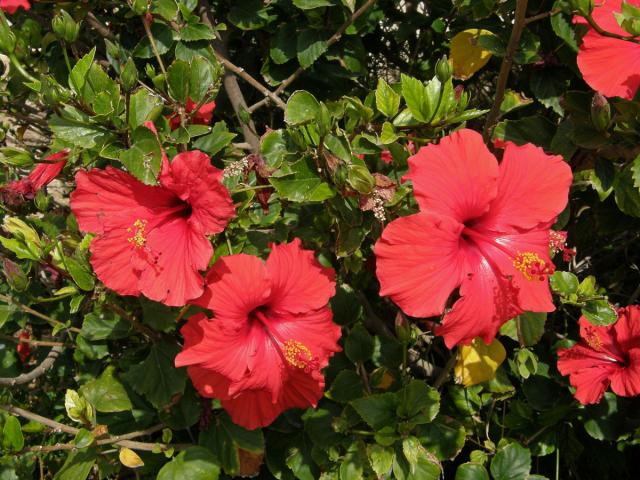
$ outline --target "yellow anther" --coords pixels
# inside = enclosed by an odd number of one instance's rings
[[[284,356],[287,362],[292,366],[303,369],[308,368],[313,359],[312,353],[305,345],[298,341],[290,339],[284,342],[283,346],[284,352]]]
[[[136,219],[133,225],[135,232],[133,236],[128,238],[128,242],[137,247],[143,247],[146,243],[146,233],[145,231],[147,223],[147,220]],[[127,229],[128,233],[133,231],[131,227]]]
[[[554,266],[551,264],[547,264],[536,252],[517,252],[517,254],[513,261],[513,266],[528,280],[544,280],[545,276],[551,275],[554,271]]]

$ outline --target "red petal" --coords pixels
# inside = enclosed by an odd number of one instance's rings
[[[169,168],[164,170],[160,177],[161,185],[172,191],[181,199],[191,205],[192,213],[189,221],[194,227],[206,235],[218,233],[224,230],[228,222],[235,214],[234,206],[228,191],[221,183],[222,171],[211,165],[209,157],[205,153],[198,151],[191,151],[178,154],[171,163]]]
[[[409,172],[407,176],[413,182],[414,194],[422,211],[440,214],[451,217],[462,223],[470,219],[479,217],[486,212],[497,191],[498,162],[484,144],[480,134],[472,130],[462,129],[443,138],[438,145],[432,144],[420,149],[418,153],[409,158]]]
[[[635,347],[640,346],[640,306],[636,305],[632,305],[618,310],[618,320],[613,326],[616,336],[616,341],[622,351],[626,352]]]
[[[577,57],[577,64],[586,82],[595,90],[608,97],[618,96],[630,100],[634,97],[640,85],[640,45],[636,43],[602,36],[590,28],[584,38]],[[618,24],[613,12],[621,12],[622,0],[606,0],[598,3],[593,12],[593,17],[597,24],[606,31],[622,35],[629,35]],[[631,0],[627,3],[640,7],[640,0]]]
[[[448,218],[435,215],[416,214],[394,220],[385,229],[375,246],[377,276],[381,285],[380,295],[389,297],[411,316],[426,317],[440,314],[444,309],[445,303],[452,292],[462,281],[462,269],[464,257],[459,245],[461,232],[463,228],[461,224]]]
[[[640,344],[637,344],[636,348],[629,350],[627,357],[628,365],[615,371],[611,377],[611,388],[617,395],[626,396],[635,396],[640,394]]]
[[[0,8],[10,14],[14,14],[19,8],[24,8],[25,10],[29,10],[31,6],[28,0],[0,0]]]
[[[199,271],[205,270],[213,253],[213,249],[208,239],[200,233],[192,231],[186,219],[179,217],[174,217],[156,228],[149,230],[145,247],[153,257],[154,262],[148,265],[141,273],[140,286],[141,291],[150,299],[164,303],[171,306],[182,306],[190,300],[200,297],[204,291],[203,278]]]
[[[296,238],[291,243],[278,245],[272,244],[270,254],[266,262],[266,267],[271,283],[271,296],[269,300],[269,309],[293,313],[301,313],[325,307],[330,299],[335,293],[335,273],[333,269],[322,267],[316,259],[313,251],[302,249],[300,240]]]
[[[519,146],[509,142],[505,150],[498,181],[498,192],[488,212],[478,221],[478,227],[490,230],[508,232],[517,229],[529,229],[545,224],[551,223],[567,204],[569,188],[572,181],[571,167],[559,156],[546,155],[542,149],[531,144]]]

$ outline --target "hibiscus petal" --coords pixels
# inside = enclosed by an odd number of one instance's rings
[[[285,408],[277,402],[273,402],[269,391],[265,390],[246,390],[235,397],[231,399],[221,401],[222,405],[229,414],[233,422],[249,430],[251,430],[269,425],[280,415]]]
[[[634,97],[640,85],[640,45],[636,43],[602,36],[590,28],[584,37],[577,56],[577,64],[586,82],[590,87],[604,95],[610,97],[618,96],[630,100]],[[597,3],[592,15],[597,24],[605,30],[621,35],[628,35],[617,22],[613,12],[620,12],[622,0],[607,0]],[[627,2],[635,6],[640,6],[640,1],[632,0]],[[584,23],[583,20],[576,23]]]
[[[500,165],[497,196],[493,201],[489,210],[478,222],[477,226],[488,230],[508,232],[518,229],[529,229],[553,222],[556,216],[565,208],[572,179],[571,167],[559,156],[546,155],[542,149],[531,144],[519,146],[509,142],[506,147],[503,159]]]
[[[426,317],[440,314],[444,310],[445,304],[451,293],[462,282],[462,266],[465,258],[460,248],[460,234],[464,226],[450,218],[422,213],[396,219],[387,226],[375,246],[377,276],[381,285],[380,295],[390,297],[407,314],[419,317]]]
[[[25,10],[29,10],[31,6],[30,5],[29,0],[0,0],[0,8],[10,14],[14,14],[19,8],[24,8]]]
[[[617,343],[623,351],[627,351],[635,347],[640,346],[640,306],[636,305],[632,305],[625,308],[618,310],[618,321],[614,324],[613,329],[615,330]]]
[[[470,344],[475,337],[481,337],[487,345],[494,339],[501,325],[523,311],[518,304],[518,291],[511,278],[505,276],[491,260],[486,258],[476,249],[472,247],[466,247],[466,264],[464,271],[470,272],[463,280],[459,292],[461,297],[453,306],[452,310],[446,314],[441,325],[436,328],[435,333],[444,337],[446,346],[451,349],[459,343]]]
[[[187,369],[188,374],[195,388],[203,397],[210,398],[216,398],[223,401],[229,398],[228,392],[229,380],[225,377],[212,370],[197,366],[189,366]]]
[[[269,308],[275,311],[281,311],[293,313],[301,313],[324,307],[335,293],[335,273],[333,269],[321,266],[315,257],[314,252],[302,249],[300,239],[296,238],[288,244],[271,244],[271,252],[266,262],[266,267],[271,283],[271,296],[269,300]]]
[[[244,254],[238,254],[219,258],[209,271],[206,278],[206,286],[204,294],[195,303],[214,311],[217,318],[232,322],[244,322],[251,311],[265,304],[271,292],[271,284],[264,264],[259,258]]]
[[[90,246],[91,256],[90,261],[96,275],[107,287],[121,295],[140,295],[138,283],[140,272],[137,266],[137,262],[134,257],[138,255],[131,243],[127,241],[127,237],[132,235],[124,229],[115,229],[93,239]]]
[[[497,191],[498,165],[497,160],[486,147],[480,134],[472,130],[461,129],[443,138],[439,144],[430,144],[420,149],[418,153],[409,158],[409,174],[405,177],[413,181],[414,194],[422,211],[451,217],[462,223],[470,219],[479,217],[486,212]]]
[[[213,249],[208,239],[202,235],[192,230],[185,219],[180,217],[173,217],[161,225],[148,231],[146,239],[146,247],[153,256],[155,261],[142,271],[140,282],[140,290],[150,299],[164,303],[171,306],[182,306],[190,300],[200,297],[204,291],[203,278],[198,270],[205,270],[213,253]]]
[[[76,188],[70,195],[71,208],[82,231],[97,233],[102,233],[111,226],[116,226],[125,228],[130,227],[136,219],[148,219],[155,209],[170,208],[175,202],[175,196],[166,190],[152,186],[144,185],[132,176],[120,170],[108,166],[105,170],[99,169],[93,169],[89,171],[79,171],[76,175]]]
[[[611,377],[611,388],[617,395],[626,396],[633,396],[640,395],[640,345],[628,351],[627,356],[627,366],[619,369],[614,372]]]
[[[236,213],[229,192],[221,183],[222,171],[211,165],[209,156],[200,151],[190,151],[178,154],[172,161],[168,170],[162,172],[160,176],[160,184],[174,192],[181,199],[190,204],[192,211],[189,221],[197,229],[208,235],[218,233],[224,230],[228,222]]]

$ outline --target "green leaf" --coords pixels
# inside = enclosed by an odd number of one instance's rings
[[[351,404],[362,418],[368,424],[375,430],[379,430],[387,426],[393,427],[397,424],[396,411],[398,403],[398,399],[395,393],[388,392],[386,393],[372,395],[352,401]]]
[[[359,324],[350,330],[349,334],[345,341],[345,353],[350,360],[355,363],[367,361],[372,356],[374,347],[373,339],[367,330],[363,325]]]
[[[153,35],[158,53],[161,55],[169,51],[174,42],[172,30],[166,25],[156,21],[151,27],[151,31]],[[153,58],[155,54],[152,48],[148,37],[144,36],[136,46],[133,51],[133,55],[136,57],[148,59]]]
[[[181,29],[179,33],[182,40],[186,42],[198,41],[207,40],[213,40],[216,38],[214,30],[210,27],[202,23],[196,23],[190,22]]]
[[[371,466],[378,477],[379,478],[385,478],[391,469],[392,468],[394,453],[392,448],[383,446],[376,444],[372,444],[367,446],[367,452]]]
[[[54,114],[49,121],[49,126],[58,139],[68,142],[84,149],[89,149],[99,145],[103,145],[113,140],[113,134],[97,125],[91,124],[87,117],[80,120],[81,121],[62,117],[58,115]]]
[[[293,4],[300,9],[304,10],[308,10],[321,7],[332,6],[332,2],[328,0],[293,0]]]
[[[131,402],[123,386],[120,381],[114,377],[115,367],[109,365],[97,379],[88,382],[79,388],[79,393],[92,403],[97,411],[109,413],[131,410],[132,406]]]
[[[397,114],[400,103],[400,95],[393,90],[383,78],[379,78],[377,88],[375,94],[377,109],[386,116],[391,118]]]
[[[418,380],[412,380],[401,390],[396,394],[399,401],[397,410],[397,414],[400,418],[404,418],[416,423],[426,423],[432,421],[438,413],[440,406],[440,395],[437,390],[427,385],[424,381]]]
[[[341,480],[363,480],[364,467],[366,463],[366,459],[362,454],[356,442],[349,447],[340,464],[339,473]]]
[[[312,94],[303,90],[298,90],[293,93],[287,102],[285,113],[285,122],[290,125],[300,125],[315,120],[319,114],[320,108],[320,104]]]
[[[476,463],[469,462],[463,464],[459,466],[456,472],[455,480],[491,480],[488,473],[483,465]]]
[[[167,71],[167,81],[170,95],[176,100],[185,105],[189,97],[190,73],[190,67],[188,63],[182,60],[175,60],[169,67]]]
[[[327,397],[339,403],[345,403],[361,397],[364,389],[360,375],[351,370],[341,370],[336,377],[331,385],[331,388],[326,393]]]
[[[466,433],[464,426],[454,418],[440,415],[431,422],[420,426],[418,430],[417,435],[422,445],[429,451],[436,455],[439,460],[446,460],[455,458],[465,445]]]
[[[74,89],[77,94],[81,94],[83,86],[84,86],[96,52],[96,46],[91,51],[82,57],[73,67],[69,75],[69,85]]]
[[[495,128],[493,138],[498,138],[504,141],[511,141],[517,145],[523,145],[528,143],[532,143],[549,151],[551,143],[557,127],[548,119],[538,115],[534,116],[526,117],[516,120],[506,120],[499,123]]]
[[[346,284],[339,284],[336,288],[336,293],[330,300],[331,307],[334,322],[340,325],[347,325],[356,322],[361,316],[363,312],[363,307],[354,290],[352,287]]]
[[[129,114],[128,121],[129,127],[133,130],[142,125],[145,121],[152,120],[162,109],[162,100],[157,96],[153,95],[148,91],[143,88],[138,90],[130,96],[129,103]]]
[[[177,345],[161,342],[153,345],[147,358],[139,364],[131,367],[124,377],[137,393],[144,395],[147,400],[158,409],[167,405],[175,394],[183,392],[186,384],[186,371],[182,369],[177,369],[174,365],[175,356],[179,353],[180,349]]]
[[[239,2],[234,2],[234,3],[227,17],[230,22],[242,30],[254,30],[263,27],[269,19],[268,12],[268,8],[265,8],[261,0],[244,0]]]
[[[296,48],[298,61],[303,68],[307,68],[313,64],[321,55],[327,51],[328,46],[324,34],[316,30],[308,29],[303,31],[298,35]]]
[[[268,180],[275,188],[278,193],[282,198],[295,202],[320,202],[325,200],[334,196],[335,192],[328,183],[324,182],[318,175],[316,167],[311,158],[306,157],[291,165],[292,174],[278,178],[272,177]]]
[[[291,24],[286,24],[277,30],[276,34],[271,37],[270,52],[270,57],[276,64],[281,65],[291,60],[296,57],[296,45],[292,40],[295,35],[295,26]]]
[[[154,132],[143,126],[137,128],[132,135],[133,145],[127,150],[121,151],[119,159],[131,174],[143,183],[150,185],[155,184],[161,168],[162,160],[162,151]]]
[[[220,468],[214,455],[208,449],[201,447],[191,447],[181,452],[168,463],[163,466],[158,473],[157,480],[182,480],[186,479],[193,480],[216,480],[219,478]]]
[[[236,133],[229,132],[226,124],[223,120],[215,123],[210,134],[201,137],[196,140],[193,145],[194,149],[200,150],[212,156],[216,154],[226,147],[236,137]]]
[[[80,289],[87,291],[93,290],[95,283],[95,277],[87,260],[80,256],[76,256],[72,257],[65,257],[64,264],[66,266],[69,273]]]
[[[547,314],[543,312],[538,313],[534,312],[525,312],[520,315],[510,320],[501,327],[500,333],[509,337],[516,341],[521,342],[523,346],[532,346],[538,343],[544,332],[545,323],[547,318]]]
[[[579,285],[578,278],[574,274],[570,272],[560,271],[556,271],[550,278],[550,283],[551,287],[554,292],[559,293],[563,295],[568,295],[576,293]]]
[[[65,462],[61,469],[57,472],[53,478],[53,480],[84,480],[87,478],[93,467],[97,458],[97,452],[95,449],[91,448],[92,449],[80,450],[69,453]]]
[[[594,299],[590,300],[587,300],[586,305],[580,310],[590,323],[596,326],[606,326],[615,323],[618,317],[615,309],[611,306],[607,300],[603,299]]]
[[[637,157],[636,160],[628,165],[615,176],[614,187],[615,200],[618,207],[623,213],[636,217],[640,217],[640,188],[638,184],[640,167],[640,161]]]
[[[438,480],[442,472],[440,467],[435,458],[421,446],[415,437],[408,437],[402,443],[402,450],[396,446],[396,453],[393,464],[393,472],[397,480]]]
[[[512,443],[499,450],[491,462],[490,470],[494,480],[524,480],[528,477],[531,467],[531,452],[517,443]]]
[[[422,123],[427,123],[431,118],[433,111],[433,106],[429,103],[429,99],[425,85],[419,80],[404,74],[401,75],[402,94],[409,110],[415,119]]]
[[[170,21],[175,20],[178,13],[178,6],[175,0],[153,0],[151,3],[151,10],[153,14],[159,15],[166,20]]]
[[[18,452],[22,450],[24,446],[24,438],[19,420],[14,416],[11,415],[6,417],[3,432],[2,444],[4,448],[14,452]]]
[[[193,58],[190,64],[189,93],[191,100],[197,104],[201,101],[213,86],[214,82],[214,68],[208,60],[201,56],[198,56]]]
[[[574,52],[578,53],[578,48],[575,31],[570,21],[562,14],[551,15],[550,22],[554,33],[566,43]]]
[[[108,339],[117,339],[127,337],[131,331],[131,325],[111,311],[98,311],[88,313],[84,318],[81,331],[81,335],[86,339],[92,341]]]

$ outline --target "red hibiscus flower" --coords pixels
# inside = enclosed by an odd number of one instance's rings
[[[21,363],[25,364],[31,354],[31,352],[29,340],[31,336],[29,330],[22,330],[19,336],[19,342],[16,348],[17,353]]]
[[[501,165],[484,144],[478,132],[464,129],[443,138],[439,144],[425,146],[409,159],[409,174],[421,212],[395,220],[388,225],[376,245],[377,275],[381,285],[381,295],[388,295],[410,316],[427,317],[441,314],[452,292],[458,287],[460,297],[436,330],[450,349],[459,342],[468,343],[478,336],[490,343],[503,323],[524,311],[554,311],[547,276],[555,271],[549,256],[549,227],[567,203],[568,190],[572,180],[570,167],[558,156],[550,156],[531,144],[520,146],[508,142]]]
[[[617,395],[629,397],[640,395],[640,306],[634,305],[618,310],[618,319],[615,324],[608,326],[593,326],[584,316],[579,319],[581,341],[572,348],[558,350],[558,369],[562,375],[569,375],[570,383],[576,389],[575,398],[583,404],[599,403],[609,385]]]
[[[198,124],[207,125],[211,122],[216,104],[214,101],[203,104],[191,118],[191,124]],[[168,117],[171,130],[177,129],[181,123],[179,115],[175,113]],[[185,112],[188,114],[192,113],[197,106],[197,104],[190,99],[188,99],[185,108]]]
[[[45,158],[44,162],[37,164],[28,176],[12,182],[4,186],[0,187],[0,191],[3,197],[21,197],[29,199],[33,199],[38,190],[47,185],[60,174],[66,164],[68,156],[68,151],[64,150]]]
[[[222,171],[212,166],[207,155],[199,151],[179,153],[170,164],[163,154],[163,163],[158,186],[145,185],[129,174],[112,167],[77,172],[76,179],[77,188],[71,195],[71,206],[81,230],[97,234],[91,244],[91,263],[98,278],[108,287],[122,295],[145,295],[149,298],[173,306],[183,305],[189,300],[199,297],[203,291],[203,278],[198,271],[205,270],[214,251],[207,236],[221,232],[234,215],[234,207],[228,191],[221,183]]]
[[[10,14],[14,14],[19,8],[23,8],[25,10],[29,10],[31,7],[29,0],[0,0],[0,9]]]
[[[590,27],[583,39],[577,58],[577,64],[586,82],[589,86],[603,95],[609,97],[617,96],[631,100],[640,86],[640,44],[628,41],[602,36]],[[613,12],[621,13],[622,0],[601,0],[596,3],[592,16],[597,25],[606,31],[625,36],[630,35],[619,26]],[[583,24],[587,23],[583,17],[575,16],[573,22]],[[628,3],[637,7],[640,6],[640,0],[628,0]]]
[[[327,304],[335,291],[334,270],[319,265],[311,251],[303,250],[299,239],[288,244],[274,245],[265,265],[258,257],[242,254],[219,258],[207,275],[205,294],[196,302],[213,311],[216,318],[210,319],[203,314],[194,315],[181,330],[185,340],[183,351],[176,356],[176,367],[188,366],[188,373],[201,396],[218,398],[236,423],[250,430],[268,425],[285,409],[314,407],[323,394],[324,378],[321,372],[333,353],[340,350],[337,343],[342,330],[332,322],[332,313]]]

